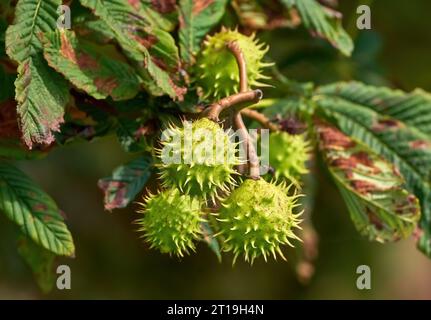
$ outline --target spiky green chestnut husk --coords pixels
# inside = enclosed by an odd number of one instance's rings
[[[251,36],[247,36],[238,32],[237,30],[230,30],[223,28],[220,32],[206,38],[203,49],[198,57],[196,65],[197,83],[202,90],[203,98],[216,99],[238,93],[239,87],[239,73],[237,63],[234,56],[226,46],[227,42],[236,41],[244,56],[246,62],[248,82],[249,86],[267,86],[258,81],[269,77],[264,76],[262,72],[263,68],[272,64],[262,62],[263,58],[269,47],[263,43],[259,43],[254,34]]]
[[[235,184],[235,180],[232,176],[235,172],[235,168],[240,162],[236,153],[237,143],[231,140],[228,132],[224,130],[216,123],[206,118],[202,118],[192,123],[191,128],[171,126],[170,140],[162,141],[162,147],[159,154],[161,155],[165,147],[171,150],[178,150],[180,161],[179,163],[160,163],[159,168],[163,186],[168,187],[178,187],[181,191],[193,196],[208,198],[215,198],[220,190],[228,192],[231,186]],[[197,150],[213,150],[213,154],[206,157],[204,152],[200,152]]]
[[[273,132],[269,138],[269,163],[275,170],[275,174],[276,178],[284,177],[294,183],[296,187],[300,187],[300,180],[302,175],[309,173],[306,164],[310,157],[311,147],[309,141],[306,140],[304,134],[292,135],[286,132]]]
[[[247,179],[224,200],[221,207],[218,218],[220,222],[220,230],[219,234],[224,238],[223,246],[223,250],[228,252],[232,251],[234,255],[234,263],[239,255],[243,255],[246,261],[253,263],[254,259],[262,255],[266,261],[268,256],[272,254],[275,260],[278,254],[284,259],[280,246],[287,244],[293,246],[288,239],[299,239],[294,233],[293,229],[298,228],[300,222],[299,217],[301,213],[294,213],[294,208],[299,205],[297,202],[298,195],[288,196],[289,189],[284,183],[280,184],[271,183],[261,179],[257,180]]]
[[[143,237],[151,244],[151,248],[157,248],[163,253],[167,253],[182,257],[185,253],[189,254],[190,250],[195,251],[195,246],[194,241],[198,239],[201,231],[201,222],[204,221],[200,201],[187,195],[183,195],[176,189],[168,189],[156,195],[150,195],[145,199],[145,203],[140,203],[142,210],[137,211],[144,214],[143,218],[136,221],[139,226],[138,231],[143,233]]]

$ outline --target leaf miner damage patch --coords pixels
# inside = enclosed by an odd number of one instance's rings
[[[370,239],[382,242],[393,241],[409,236],[413,231],[420,216],[420,209],[419,202],[415,195],[404,189],[405,181],[393,165],[358,142],[349,137],[335,127],[320,121],[317,125],[317,131],[319,139],[319,147],[340,192],[345,200],[351,216],[359,232]]]

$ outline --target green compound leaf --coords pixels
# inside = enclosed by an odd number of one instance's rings
[[[154,28],[144,27],[140,32],[134,32],[140,44],[145,46],[155,62],[158,62],[170,71],[178,70],[180,62],[178,49],[172,36],[164,30],[159,28]],[[83,22],[78,27],[77,34],[98,43],[104,44],[116,39],[116,35],[103,20],[92,20]],[[140,53],[137,53],[137,60],[140,56]]]
[[[99,180],[98,185],[103,191],[105,195],[104,201],[106,210],[111,210],[117,208],[124,208],[129,204],[144,187],[151,175],[152,161],[150,157],[141,157],[115,169],[111,176]]]
[[[381,242],[392,241],[408,237],[413,231],[420,216],[419,201],[415,196],[403,188],[404,181],[394,166],[361,144],[347,136],[333,126],[321,123],[316,125],[318,134],[320,150],[323,154],[330,171],[346,203],[353,221],[359,232],[372,240]]]
[[[54,272],[53,265],[55,259],[55,255],[49,251],[37,245],[32,241],[22,236],[19,240],[18,247],[18,251],[21,256],[33,272],[36,281],[40,289],[45,293],[49,293],[52,289],[56,280],[56,276]]]
[[[421,229],[419,236],[418,246],[427,255],[431,256],[431,154],[431,143],[428,139],[426,122],[428,110],[427,103],[412,103],[419,100],[427,102],[426,96],[422,92],[418,97],[417,93],[413,94],[413,98],[407,99],[405,95],[406,102],[397,105],[394,101],[403,101],[397,92],[392,92],[394,100],[387,98],[387,90],[374,88],[373,91],[377,92],[380,90],[382,96],[374,95],[374,103],[366,102],[364,98],[350,98],[335,95],[337,91],[332,95],[325,94],[325,91],[331,92],[330,87],[322,87],[315,98],[319,112],[346,134],[365,144],[376,153],[382,156],[395,165],[405,179],[407,188],[419,198],[422,210],[422,215],[419,225]],[[379,97],[388,103],[389,100],[393,102],[393,109],[384,109],[380,111],[377,102]],[[414,116],[410,117],[395,110],[401,110],[410,105],[408,112]],[[422,112],[415,111],[416,108],[421,108]],[[418,127],[410,125],[414,123],[419,124]]]
[[[180,0],[179,3],[180,17],[179,36],[181,57],[186,63],[191,64],[194,62],[194,57],[199,50],[201,43],[206,34],[218,23],[224,14],[227,1],[225,0],[209,0],[211,1],[201,0],[196,1],[190,0]]]
[[[410,93],[399,90],[395,90],[385,87],[376,87],[363,84],[363,83],[353,81],[351,82],[341,82],[321,87],[318,91],[323,94],[340,97],[351,102],[371,109],[383,115],[386,115],[403,122],[410,127],[417,130],[427,136],[431,141],[431,95],[421,89],[417,89]]]
[[[49,65],[62,74],[73,84],[80,89],[97,99],[104,99],[109,96],[116,100],[124,100],[133,98],[138,92],[140,85],[138,77],[130,66],[120,61],[115,60],[80,43],[73,31],[62,30],[46,35],[44,39],[44,55]]]
[[[18,66],[18,76],[15,82],[16,92],[16,100],[18,103],[17,111],[18,109],[19,122],[23,138],[27,146],[31,149],[34,144],[51,144],[54,140],[53,132],[60,130],[60,124],[63,122],[64,108],[68,100],[68,87],[66,81],[59,75],[49,68],[46,62],[41,55],[36,55]]]
[[[340,20],[338,16],[339,14],[323,6],[315,0],[282,0],[282,3],[286,5],[289,9],[293,8],[297,9],[304,25],[308,29],[312,35],[328,40],[331,44],[342,52],[345,56],[350,56],[353,50],[353,43],[350,37],[343,28]]]
[[[42,45],[38,35],[47,32],[55,31],[58,15],[56,11],[58,6],[62,4],[62,0],[19,0],[15,12],[15,19],[14,24],[7,29],[6,38],[6,50],[9,57],[14,60],[20,63],[24,62],[30,57],[42,51]]]
[[[19,63],[18,76],[15,83],[18,114],[24,142],[31,148],[35,144],[51,144],[54,140],[52,132],[59,130],[59,125],[63,122],[64,108],[68,100],[68,88],[65,80],[48,68],[40,53],[43,48],[38,35],[56,30],[57,11],[57,7],[63,2],[59,0],[20,0],[16,8],[14,24],[7,29],[6,38],[6,50],[9,57]]]
[[[259,0],[235,0],[230,3],[237,15],[241,25],[256,30],[262,29],[263,30],[272,30],[278,28],[290,27],[289,28],[295,27],[299,19],[294,18],[290,15],[288,10],[278,0],[277,2],[273,1],[269,6],[264,4],[266,2]]]
[[[156,95],[163,93],[168,94],[171,98],[182,100],[187,89],[177,86],[178,74],[177,70],[170,70],[177,55],[173,54],[176,50],[175,43],[171,35],[158,26],[152,23],[139,1],[132,1],[112,0],[108,1],[102,0],[81,0],[81,4],[92,10],[94,14],[104,21],[127,56],[135,62],[138,68],[137,71],[143,79],[143,83],[147,90]]]
[[[165,31],[161,29],[153,28],[151,32],[153,36],[148,37],[150,43],[148,47],[149,52],[155,62],[161,62],[160,65],[171,72],[175,72],[179,67],[180,63],[179,52],[174,39],[170,34]]]
[[[36,243],[46,249],[58,255],[73,256],[75,250],[72,237],[65,223],[60,210],[50,196],[43,191],[28,177],[22,172],[8,163],[0,162],[0,211],[4,213],[10,220],[17,224],[23,234],[31,239]]]

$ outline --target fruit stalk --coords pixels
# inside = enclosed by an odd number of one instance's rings
[[[241,110],[241,114],[258,122],[265,128],[270,130],[274,132],[279,130],[279,128],[276,124],[272,123],[270,119],[269,119],[263,114],[255,110],[247,109]]]
[[[249,166],[249,174],[251,178],[257,180],[260,178],[259,161],[256,150],[254,146],[251,138],[248,133],[247,129],[243,121],[240,110],[235,110],[234,116],[234,123],[236,128],[240,130],[240,134],[243,148],[246,148],[248,156]],[[239,71],[240,87],[240,92],[245,92],[248,90],[247,75],[246,62],[243,54],[237,42],[234,41],[227,43],[227,48],[231,51],[235,58],[237,62]]]
[[[229,108],[236,107],[234,108],[240,110],[248,106],[256,103],[261,100],[263,95],[261,90],[257,89],[258,90],[253,90],[239,93],[226,97],[214,103],[207,109],[208,111],[207,118],[218,123],[220,114],[225,110]]]

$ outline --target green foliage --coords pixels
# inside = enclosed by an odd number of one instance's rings
[[[312,35],[326,39],[334,46],[340,50],[345,56],[350,56],[353,50],[353,43],[349,35],[343,30],[340,19],[337,17],[337,13],[322,6],[317,0],[280,0],[289,8],[296,8],[298,11],[304,25],[310,31]]]
[[[97,99],[104,99],[109,96],[116,100],[125,100],[133,98],[139,92],[139,78],[130,66],[123,62],[113,59],[102,54],[103,47],[97,48],[91,48],[81,44],[72,31],[57,31],[54,33],[47,34],[44,40],[44,55],[49,65],[67,78],[74,86],[86,92],[90,95]]]
[[[63,122],[64,108],[68,100],[67,93],[67,86],[64,80],[57,74],[51,71],[40,54],[38,54],[20,65],[18,69],[18,76],[15,83],[16,89],[16,99],[18,103],[17,108],[24,141],[30,149],[36,144],[50,144],[54,141],[53,131],[59,131],[61,122]]]
[[[141,157],[115,169],[111,176],[103,179],[99,180],[98,185],[104,191],[105,197],[104,201],[105,203],[105,209],[110,210],[117,208],[124,208],[130,203],[143,188],[147,182],[151,174],[151,158],[145,157]]]
[[[20,0],[17,5],[14,24],[8,27],[6,34],[7,52],[9,57],[19,63],[17,79],[15,83],[18,115],[25,143],[31,148],[35,144],[49,144],[54,140],[52,132],[59,130],[59,126],[63,121],[64,108],[67,102],[67,86],[65,81],[55,73],[51,72],[41,56],[42,45],[38,35],[48,32],[54,31],[56,27],[56,9],[61,4],[61,0]]]
[[[81,0],[82,4],[92,10],[97,16],[103,20],[110,29],[127,56],[134,60],[140,74],[144,79],[144,85],[155,94],[159,94],[160,90],[173,98],[182,99],[186,89],[178,87],[173,80],[174,72],[168,72],[158,65],[166,61],[155,61],[154,57],[150,54],[150,49],[163,53],[165,46],[173,45],[174,43],[170,38],[169,34],[164,34],[164,38],[156,35],[163,34],[163,30],[157,30],[160,26],[154,25],[149,17],[146,13],[149,9],[141,6],[139,1],[135,3],[138,8],[134,7],[133,2],[129,2],[118,0],[111,1],[93,0]],[[169,40],[168,44],[161,41]],[[164,54],[165,58],[170,55]]]
[[[404,180],[392,165],[359,143],[353,140],[334,127],[318,123],[317,128],[320,144],[320,148],[323,153],[329,169],[349,209],[352,219],[360,233],[367,236],[371,240],[375,240],[381,242],[397,240],[411,235],[420,216],[420,208],[418,199],[412,194],[403,188]]]
[[[227,0],[221,0],[206,1],[200,0],[196,1],[190,0],[179,0],[179,10],[180,18],[179,33],[181,56],[186,63],[190,64],[194,62],[194,57],[198,54],[201,42],[206,35],[221,19],[224,13]]]
[[[30,58],[36,55],[42,51],[42,44],[39,35],[48,32],[55,31],[57,18],[56,13],[57,7],[63,3],[59,0],[19,0],[15,12],[15,19],[14,24],[9,27],[6,34],[7,52],[10,58],[19,63],[24,63]]]
[[[264,0],[233,0],[231,4],[237,15],[240,23],[243,26],[257,30],[272,30],[277,28],[286,27],[294,28],[298,22],[290,10],[286,9],[285,6],[277,1],[273,1],[270,3]]]
[[[404,123],[413,130],[416,130],[426,135],[425,139],[431,139],[431,95],[421,89],[417,89],[410,93],[407,93],[400,90],[395,90],[385,87],[377,87],[366,85],[362,83],[353,81],[349,82],[336,83],[319,88],[319,92],[327,95],[339,97],[356,104],[373,110],[383,115],[391,117]]]
[[[5,162],[0,162],[0,210],[12,221],[18,226],[22,233],[44,248],[58,255],[70,256],[74,256],[75,250],[72,237],[64,222],[63,214],[57,206],[51,197],[44,192],[20,170]]]
[[[33,272],[36,281],[39,286],[44,293],[47,293],[51,291],[54,285],[55,281],[55,275],[53,271],[55,256],[53,253],[37,245],[32,241],[23,237],[19,239],[18,248],[19,253]]]
[[[352,87],[359,90],[354,90],[358,96],[352,95],[349,99],[342,96],[347,89],[346,85],[342,83],[340,92],[335,86],[323,87],[317,91],[316,102],[323,114],[340,128],[343,132],[367,145],[370,149],[384,157],[395,165],[405,179],[407,186],[419,199],[422,207],[422,216],[420,224],[424,231],[419,244],[422,251],[430,252],[431,244],[428,231],[431,225],[431,190],[430,186],[431,168],[431,156],[430,141],[426,134],[426,111],[428,103],[425,95],[416,93],[404,95],[399,91],[393,91],[363,86],[353,82]],[[370,91],[371,100],[360,98],[366,91]],[[391,112],[384,108],[389,100]],[[407,112],[414,115],[414,119],[407,116]],[[416,128],[415,124],[419,122],[420,126]],[[419,113],[416,109],[423,110]]]

